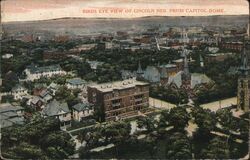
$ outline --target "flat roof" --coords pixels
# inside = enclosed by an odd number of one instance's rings
[[[106,83],[94,85],[89,86],[89,87],[94,88],[95,88],[100,91],[105,92],[110,92],[114,90],[121,90],[134,87],[142,85],[146,85],[150,84],[145,82],[134,80],[133,79],[131,80],[118,81],[114,82]]]

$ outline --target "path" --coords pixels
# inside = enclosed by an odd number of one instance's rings
[[[172,109],[170,108],[176,107],[176,105],[162,100],[150,97],[149,98],[149,106],[154,107],[160,109]]]
[[[215,111],[215,113],[218,109],[225,108],[229,107],[233,105],[237,105],[237,97],[231,97],[233,98],[229,98],[221,100],[208,103],[200,105],[202,107],[206,109],[210,109],[211,111]]]

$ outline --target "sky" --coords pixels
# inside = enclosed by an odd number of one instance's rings
[[[146,16],[196,16],[219,15],[234,15],[249,14],[249,9],[247,0],[2,0],[1,2],[2,22],[21,21],[25,21],[42,20],[69,17],[96,18],[132,18]]]

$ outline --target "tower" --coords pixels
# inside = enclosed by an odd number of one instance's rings
[[[248,56],[246,52],[245,40],[244,43],[242,57],[242,65],[239,70],[240,70],[241,74],[240,78],[238,80],[238,84],[237,101],[237,107],[238,109],[242,109],[244,112],[248,112],[250,110],[250,106],[249,102],[250,98],[250,80],[249,73],[250,69],[248,65]]]
[[[199,59],[200,57],[200,66],[203,67],[204,67],[204,62],[202,56],[200,55]]]
[[[137,78],[142,78],[143,76],[143,70],[142,70],[140,61],[139,59],[138,68],[136,74],[137,74]]]
[[[184,66],[183,72],[184,70],[184,75],[187,77],[189,77],[189,73],[190,75],[189,71],[188,60],[187,58],[188,52],[186,48],[186,42],[188,41],[187,32],[186,34],[185,29],[183,29],[182,37],[183,39],[183,50],[182,54],[184,57],[183,64],[184,62],[183,66]]]
[[[191,75],[189,71],[188,60],[187,56],[188,54],[188,50],[186,48],[186,42],[188,42],[188,39],[187,34],[188,33],[184,32],[185,30],[183,29],[183,35],[182,33],[183,42],[182,55],[184,56],[183,61],[183,73],[181,77],[182,81],[182,86],[186,88],[190,88],[191,80]]]

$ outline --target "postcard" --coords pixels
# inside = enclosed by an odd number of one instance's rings
[[[250,116],[250,44],[249,1],[243,0],[88,0],[1,0],[0,89],[0,153],[1,159],[138,159],[249,159],[250,147]]]

